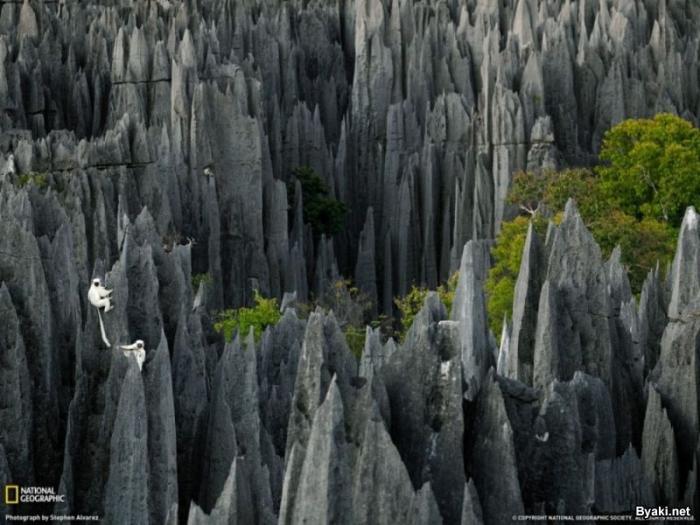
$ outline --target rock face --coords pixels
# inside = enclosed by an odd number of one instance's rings
[[[488,268],[490,240],[516,211],[504,201],[514,172],[591,162],[607,129],[622,119],[668,110],[698,123],[698,8],[693,2],[483,0],[302,2],[209,0],[141,2],[23,2],[0,2],[0,484],[51,486],[66,499],[55,506],[0,507],[0,513],[96,514],[109,523],[236,523],[253,525],[316,523],[504,523],[514,514],[628,512],[635,504],[698,504],[700,243],[696,210],[687,210],[668,277],[662,267],[650,273],[638,300],[632,294],[618,251],[606,262],[572,203],[544,241],[530,230],[514,295],[516,304],[499,350],[487,324],[483,286]],[[368,328],[360,361],[348,350],[340,312],[305,312],[304,306],[341,276],[352,276],[374,313],[393,314],[393,299],[415,284],[433,287],[460,271],[451,313],[430,293],[404,341],[383,340],[379,331]],[[256,339],[244,333],[227,343],[212,328],[219,310],[251,304],[255,292],[285,300],[280,321]],[[314,232],[294,168],[312,167],[329,195],[348,207],[339,233]],[[113,292],[114,310],[101,313],[112,348],[102,343],[97,313],[86,299],[90,278],[99,276]],[[139,340],[146,342],[143,370],[117,347]]]

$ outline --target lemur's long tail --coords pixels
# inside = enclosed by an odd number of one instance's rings
[[[98,316],[101,332],[101,336],[103,341],[107,348],[111,348],[111,345],[107,337],[103,322],[101,315],[100,309],[98,307],[97,313],[98,311]]]

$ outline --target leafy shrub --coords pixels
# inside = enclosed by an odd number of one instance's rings
[[[344,203],[331,197],[324,181],[309,167],[305,166],[293,169],[294,177],[288,186],[288,193],[291,208],[295,199],[295,187],[294,180],[299,180],[302,189],[303,207],[303,213],[305,222],[311,225],[313,231],[316,236],[323,234],[332,235],[341,232],[344,226],[344,219],[348,209]]]
[[[430,290],[425,287],[420,287],[413,285],[407,294],[402,297],[395,298],[394,301],[400,313],[401,325],[398,335],[399,339],[403,340],[415,317],[422,307],[427,295]],[[459,277],[459,273],[455,272],[446,283],[441,284],[436,290],[440,299],[449,313],[451,309]]]
[[[360,359],[364,350],[365,336],[366,329],[362,327],[351,325],[347,325],[343,330],[344,335],[349,348],[353,354],[358,359]]]
[[[217,319],[214,325],[214,329],[223,335],[227,342],[230,342],[233,338],[234,333],[238,333],[243,337],[247,336],[251,327],[253,327],[256,341],[259,341],[263,331],[267,326],[276,324],[280,317],[279,306],[276,298],[266,298],[256,291],[255,294],[255,305],[252,307],[244,307],[237,309],[228,309],[221,312],[217,315]]]
[[[17,180],[17,187],[24,187],[28,185],[33,185],[39,189],[43,189],[47,187],[49,183],[48,178],[48,174],[44,172],[36,172],[32,171],[32,172],[25,173],[20,175]]]

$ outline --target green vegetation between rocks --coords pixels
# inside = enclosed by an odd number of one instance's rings
[[[247,336],[251,327],[254,331],[255,340],[259,341],[264,330],[267,326],[276,324],[281,317],[277,300],[276,298],[265,298],[256,290],[254,300],[254,306],[250,307],[244,307],[237,309],[228,309],[221,312],[217,315],[217,319],[214,325],[214,329],[218,332],[223,335],[227,342],[231,341],[236,333],[240,334],[242,339]]]
[[[202,273],[196,274],[192,276],[192,289],[195,294],[198,290],[201,284],[207,284],[212,283],[212,279],[211,274],[207,273]]]
[[[490,328],[496,336],[500,337],[505,316],[510,317],[513,304],[514,289],[520,268],[521,260],[529,224],[531,219],[524,216],[518,216],[514,220],[502,223],[500,232],[492,249],[493,266],[489,270],[485,284],[485,291],[487,295],[487,312]],[[535,214],[532,219],[537,234],[542,234],[546,231],[547,221],[541,214]]]
[[[32,172],[25,173],[20,175],[17,180],[17,187],[35,186],[39,189],[45,189],[49,184],[48,173],[42,172],[36,172],[32,171]]]
[[[344,334],[349,348],[354,355],[359,359],[363,350],[366,325],[370,320],[370,313],[372,309],[372,303],[368,296],[356,287],[347,279],[339,279],[326,289],[314,303],[328,311],[332,310],[337,322]]]
[[[534,221],[536,231],[543,235],[548,221],[562,212],[568,199],[573,198],[586,225],[601,248],[603,256],[607,258],[618,244],[622,249],[622,262],[626,265],[633,293],[638,293],[648,272],[658,263],[664,268],[672,259],[678,230],[686,207],[700,202],[700,131],[687,121],[669,114],[660,114],[652,119],[627,120],[610,129],[605,135],[600,154],[601,164],[593,170],[575,169],[515,174],[509,196],[509,203],[517,206],[522,215],[503,223],[492,250],[494,262],[486,281],[487,306],[489,324],[496,335],[500,335],[504,316],[512,315],[513,289],[518,273],[529,222]]]
[[[421,287],[413,285],[409,291],[405,296],[393,299],[400,313],[401,324],[400,329],[397,335],[402,342],[415,317],[422,307],[426,297],[430,290],[425,287]],[[436,290],[440,299],[449,313],[451,309],[459,277],[459,273],[455,272],[446,283],[440,285]]]
[[[304,166],[293,169],[293,178],[288,185],[288,198],[291,210],[295,199],[295,180],[299,180],[302,190],[304,222],[310,224],[315,236],[336,234],[342,231],[347,210],[347,206],[342,202],[337,200],[331,196],[325,182],[310,167]]]

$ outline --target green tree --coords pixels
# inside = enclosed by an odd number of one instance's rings
[[[344,203],[335,199],[330,195],[327,187],[323,180],[309,166],[304,166],[293,169],[293,179],[288,185],[288,194],[291,207],[295,199],[295,180],[299,180],[302,190],[304,220],[311,226],[316,237],[322,234],[331,235],[341,232],[344,226],[344,219],[348,209]]]
[[[276,298],[266,298],[256,291],[254,299],[255,303],[253,307],[244,307],[237,309],[228,309],[221,312],[217,315],[217,319],[214,325],[214,329],[223,335],[225,339],[229,342],[233,339],[234,333],[239,333],[242,338],[247,336],[251,327],[253,327],[256,341],[259,341],[263,331],[267,326],[276,324],[280,318],[280,314],[278,304]]]
[[[573,198],[583,218],[596,217],[609,213],[611,202],[602,194],[598,177],[591,170],[583,168],[573,168],[560,171],[550,170],[530,172],[519,172],[514,175],[508,197],[508,202],[517,206],[521,210],[533,217],[538,211],[542,214],[555,214],[563,210],[569,198]]]
[[[604,162],[595,169],[601,180],[600,186],[605,197],[611,204],[637,219],[646,218],[662,220],[679,227],[687,205],[700,205],[700,130],[684,119],[670,114],[659,114],[651,119],[637,119],[627,120],[613,127],[605,134],[599,158]]]

